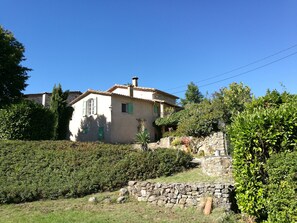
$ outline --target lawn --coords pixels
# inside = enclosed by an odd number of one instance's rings
[[[151,182],[170,183],[217,183],[229,183],[233,184],[234,182],[233,178],[230,176],[209,176],[203,173],[201,169],[202,168],[195,168],[179,173],[172,175],[174,176],[156,178],[156,179],[148,180],[146,180]]]
[[[0,222],[10,223],[32,223],[36,222],[40,223],[61,222],[65,223],[70,222],[80,222],[89,223],[94,222],[98,223],[119,222],[135,223],[142,222],[203,222],[211,223],[222,222],[223,217],[226,215],[221,209],[214,209],[211,215],[205,216],[196,209],[192,208],[182,209],[168,209],[164,207],[153,206],[146,203],[136,201],[132,198],[125,203],[121,204],[117,204],[116,201],[118,192],[105,192],[92,195],[98,197],[98,203],[94,204],[87,201],[90,196],[88,196],[82,198],[39,201],[19,204],[0,205]]]

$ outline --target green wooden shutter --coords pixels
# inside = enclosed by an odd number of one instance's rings
[[[133,103],[128,103],[127,106],[128,114],[133,114]]]
[[[99,127],[98,130],[98,139],[99,141],[103,141],[104,139],[104,127]]]

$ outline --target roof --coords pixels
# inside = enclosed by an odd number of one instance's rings
[[[133,87],[134,89],[142,91],[147,91],[159,93],[173,98],[178,99],[178,97],[174,95],[168,93],[154,88],[140,87]],[[128,87],[127,85],[123,85],[115,84],[115,85],[108,89],[107,92],[113,92],[115,89],[120,88],[127,89]]]
[[[132,98],[130,96],[116,93],[113,93],[105,91],[100,91],[89,89],[88,90],[76,98],[72,101],[71,100],[70,105],[72,105],[90,94],[95,94],[109,96],[116,96],[128,98]],[[181,107],[180,106],[173,104],[167,102],[163,100],[153,99],[155,100],[145,99],[133,97],[134,100],[139,100],[154,103],[156,102],[161,103],[167,104],[171,106],[177,107]]]
[[[68,104],[72,105],[83,98],[92,93],[94,94],[105,95],[110,96],[113,94],[109,92],[100,91],[89,89],[87,91],[77,97],[72,101]]]

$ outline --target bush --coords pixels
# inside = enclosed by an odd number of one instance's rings
[[[77,197],[101,191],[110,190],[115,190],[126,185],[129,180],[142,180],[171,174],[189,167],[191,156],[180,151],[162,149],[151,152],[147,152],[132,150],[129,146],[119,145],[112,145],[93,143],[82,143],[63,141],[46,141],[42,142],[36,141],[0,141],[0,203],[16,203],[41,199],[56,199],[62,197]]]
[[[268,215],[268,222],[281,222],[286,223],[297,222],[297,164],[297,151],[293,152],[285,152],[272,156],[268,161],[267,168],[266,168],[269,176],[268,195],[267,203]]]
[[[187,105],[184,111],[184,116],[180,118],[178,125],[177,131],[179,135],[184,136],[193,136],[197,137],[206,136],[210,135],[211,133],[219,131],[219,125],[221,114],[219,111],[215,110],[211,102],[206,100],[205,100],[198,104],[191,104]]]
[[[13,140],[40,140],[51,139],[53,135],[53,120],[54,116],[49,110],[40,105],[30,101],[24,101],[18,104],[13,104],[8,107],[4,109],[0,109],[0,139]]]
[[[267,215],[267,211],[266,207],[267,201],[267,192],[266,187],[268,179],[268,174],[265,168],[265,164],[271,155],[285,151],[293,151],[296,144],[297,132],[297,102],[288,102],[275,106],[261,107],[257,106],[248,108],[247,110],[237,116],[229,129],[229,133],[232,145],[234,149],[233,156],[233,171],[236,184],[236,196],[238,205],[241,210],[247,214],[255,216],[259,219],[266,219]]]

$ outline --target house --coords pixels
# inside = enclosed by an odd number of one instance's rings
[[[23,96],[28,100],[30,100],[36,102],[36,103],[41,104],[45,107],[49,107],[50,106],[50,102],[52,93],[44,92],[44,93],[26,94]],[[69,96],[68,94],[67,102],[69,103],[75,99],[77,97],[83,93],[79,91],[69,91]]]
[[[138,86],[138,77],[133,77],[131,85],[115,85],[106,91],[87,90],[87,91],[74,99],[70,104],[74,109],[73,115],[69,125],[70,137],[71,141],[100,141],[112,143],[130,143],[134,142],[136,133],[146,129],[150,135],[151,141],[157,140],[160,136],[160,131],[154,126],[154,122],[158,117],[163,116],[168,108],[174,110],[180,108],[176,104],[177,97],[171,94],[152,88],[142,87]]]

